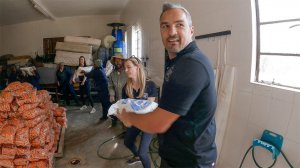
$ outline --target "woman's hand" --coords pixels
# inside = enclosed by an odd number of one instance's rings
[[[115,97],[114,96],[110,96],[110,100],[109,98],[110,102],[111,103],[115,102]]]

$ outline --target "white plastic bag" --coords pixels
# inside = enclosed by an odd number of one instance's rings
[[[33,76],[34,71],[36,70],[35,66],[31,66],[33,67],[24,67],[20,68],[21,72],[22,72],[23,76],[28,76],[26,75]]]
[[[128,112],[133,112],[137,114],[145,114],[154,111],[158,106],[159,105],[155,102],[149,101],[149,100],[131,99],[122,99],[111,105],[111,106],[108,111],[108,116],[112,115],[116,115],[118,108],[120,112],[124,109]]]

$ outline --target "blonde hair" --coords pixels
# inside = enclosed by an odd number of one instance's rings
[[[140,92],[137,98],[142,98],[144,95],[146,83],[146,77],[145,73],[144,68],[141,61],[136,57],[133,56],[125,60],[124,64],[129,61],[132,63],[133,63],[133,65],[138,67],[137,80],[137,81],[139,84],[140,88]],[[133,93],[133,83],[132,79],[127,78],[126,87],[126,93],[129,98],[134,98]]]

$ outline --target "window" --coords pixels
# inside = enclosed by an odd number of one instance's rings
[[[129,54],[128,53],[128,34],[126,29],[124,32],[124,43],[125,47],[124,45],[125,52],[125,55]]]
[[[256,82],[287,87],[300,89],[300,79],[299,75],[300,71],[300,14],[299,10],[300,2],[299,0],[255,0],[255,10],[256,14],[257,36],[257,52],[256,61],[255,80]]]
[[[142,34],[140,26],[136,25],[134,26],[132,26],[132,33],[131,50],[131,55],[135,55],[137,57],[141,59],[142,57]]]

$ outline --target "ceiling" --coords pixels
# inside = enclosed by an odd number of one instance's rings
[[[56,19],[62,17],[80,16],[87,15],[115,15],[120,14],[127,4],[129,0],[0,0],[0,26],[2,26],[20,23],[39,20],[46,19],[50,19],[33,7],[33,3],[30,1],[35,1],[46,10],[50,12],[54,17]]]

